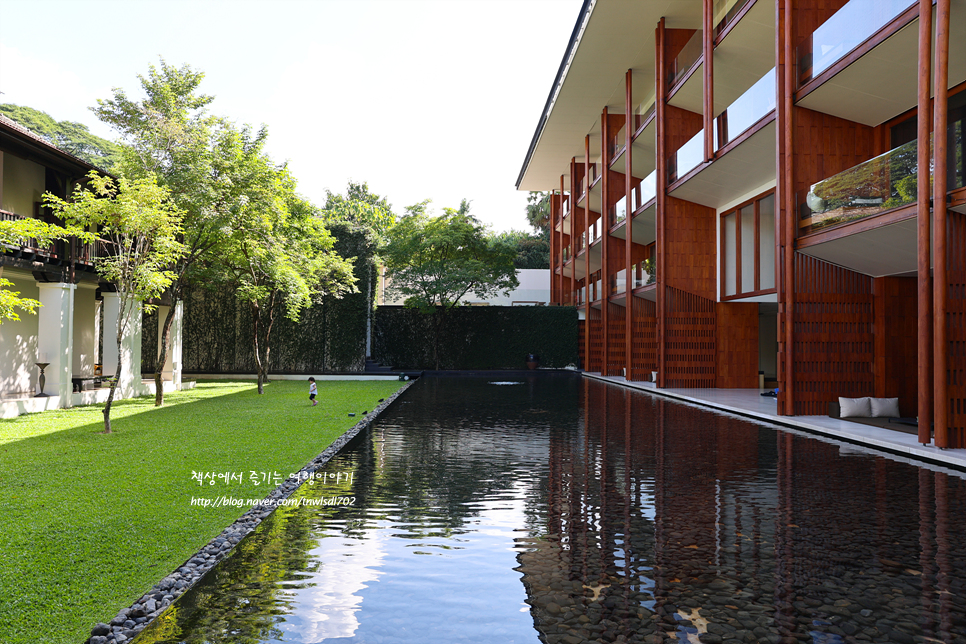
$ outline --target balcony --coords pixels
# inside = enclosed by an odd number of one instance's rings
[[[562,256],[562,263],[565,264],[572,258],[571,253],[571,246],[567,246],[562,249],[561,258]]]
[[[620,198],[616,204],[608,209],[608,219],[609,227],[612,228],[626,219],[627,213],[627,197],[625,196]]]
[[[634,289],[640,288],[655,283],[656,277],[653,265],[653,260],[647,259],[636,264],[632,265],[631,269]]]
[[[714,16],[717,20],[714,30],[714,35],[716,39],[721,37],[725,30],[729,28],[745,6],[755,0],[732,0],[732,6],[723,9],[723,16],[720,12]]]
[[[600,239],[601,235],[601,227],[602,229],[600,218],[590,224],[588,232],[588,239],[587,244],[588,246],[593,244]]]
[[[610,277],[610,295],[615,295],[623,293],[626,291],[626,277],[627,273],[625,269],[622,269]]]
[[[675,152],[668,158],[668,184],[672,184],[702,163],[704,160],[704,130],[701,130]]]
[[[905,11],[916,3],[909,0],[850,0],[811,34],[797,47],[798,76],[799,87],[821,74]]]
[[[55,240],[45,245],[40,240],[33,238],[26,238],[19,245],[13,244],[3,244],[0,248],[0,255],[4,252],[23,258],[31,259],[40,257],[48,259],[67,261],[71,259],[80,263],[92,264],[96,255],[94,243],[85,244],[74,238]],[[0,221],[18,221],[32,218],[14,213],[8,211],[0,210]]]
[[[702,56],[703,48],[702,30],[697,30],[669,66],[667,73],[668,89],[673,88],[678,81],[680,81]]]
[[[724,147],[776,108],[776,83],[775,68],[772,68],[720,114],[716,118],[714,122],[715,128],[716,151]]]
[[[654,115],[656,110],[656,103],[653,97],[641,103],[635,111],[634,118],[634,133],[638,132]]]
[[[617,133],[611,140],[609,146],[609,153],[612,164],[616,161],[625,148],[626,142],[626,127],[622,126]]]

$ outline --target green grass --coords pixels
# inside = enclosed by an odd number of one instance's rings
[[[306,382],[282,381],[270,383],[261,397],[251,382],[199,382],[196,389],[167,395],[164,408],[155,409],[152,397],[116,402],[112,409],[113,435],[103,435],[102,405],[32,414],[0,422],[0,643],[83,642],[96,621],[109,621],[121,607],[126,607],[237,518],[246,508],[207,508],[190,505],[191,497],[263,498],[274,485],[252,485],[249,472],[277,472],[284,477],[302,467],[359,419],[346,414],[370,410],[400,387],[399,381],[319,381],[319,407],[310,407]],[[191,472],[244,472],[243,482],[198,485]]]

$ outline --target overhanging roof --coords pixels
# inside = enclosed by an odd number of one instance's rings
[[[633,86],[635,103],[653,94],[655,63],[655,31],[662,16],[668,28],[700,29],[702,4],[691,0],[585,0],[570,42],[542,113],[516,185],[519,190],[539,191],[557,188],[571,158],[584,159],[584,137],[598,129],[603,105],[624,113],[625,75],[628,69],[634,70]],[[591,157],[595,157],[597,151],[592,145]]]

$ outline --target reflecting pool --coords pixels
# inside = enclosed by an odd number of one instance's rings
[[[518,379],[423,378],[323,470],[324,478],[299,488],[300,505],[279,508],[211,572],[134,642],[480,643],[689,642],[719,643],[966,642],[966,483],[962,475],[922,468],[848,447],[567,374]]]

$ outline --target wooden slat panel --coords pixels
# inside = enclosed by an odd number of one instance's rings
[[[838,397],[861,397],[874,395],[873,366],[874,362],[873,333],[874,320],[872,278],[796,252],[795,256],[794,359],[795,415],[827,415],[828,402],[836,401]]]
[[[717,266],[716,214],[715,210],[690,202],[668,196],[666,202],[666,246],[667,250],[665,283],[678,289],[696,294],[705,299],[715,300],[717,291]]]
[[[625,331],[626,327],[625,307],[608,302],[608,333],[609,337],[608,348],[608,361],[606,375],[617,376],[624,376],[624,372],[626,356]]]
[[[899,397],[901,415],[908,418],[917,416],[918,385],[917,324],[917,278],[883,277],[874,279],[875,341],[875,396],[880,397]]]
[[[966,448],[966,215],[950,210],[947,214],[947,244],[949,260],[947,274],[948,283],[947,324],[948,364],[947,372],[948,380],[949,412],[948,438],[950,448]]]
[[[666,363],[666,375],[665,386],[671,388],[715,388],[716,336],[715,301],[671,287],[666,287],[666,335],[665,339]]]
[[[589,335],[589,346],[590,354],[587,358],[587,371],[594,372],[602,372],[604,339],[603,336],[603,324],[600,310],[592,307],[589,310],[589,318],[587,321],[587,331]]]
[[[651,372],[657,370],[657,317],[656,302],[636,297],[630,298],[632,305],[632,335],[631,339],[632,351],[631,369],[627,379],[637,381],[651,381]]]

